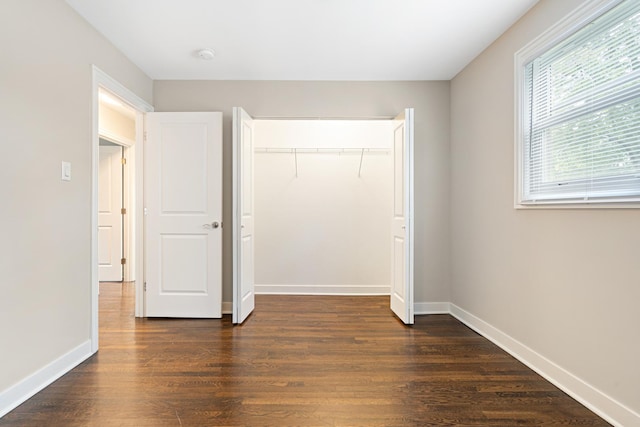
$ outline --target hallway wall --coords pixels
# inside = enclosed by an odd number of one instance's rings
[[[224,155],[224,223],[231,224],[231,111],[233,106],[241,106],[250,114],[257,117],[356,117],[395,116],[407,107],[415,107],[415,214],[416,218],[415,243],[415,302],[436,302],[449,301],[449,216],[449,81],[396,82],[238,81],[154,81],[155,111],[222,111],[224,115]],[[232,271],[231,266],[231,226],[223,229],[223,302],[231,302]]]
[[[91,27],[62,0],[3,0],[0,4],[0,142],[0,156],[3,160],[3,178],[0,182],[2,201],[2,237],[0,241],[0,342],[0,414],[23,389],[13,387],[30,378],[26,391],[41,384],[34,380],[66,368],[69,361],[88,356],[90,347],[91,270],[90,265],[91,225],[92,97],[92,64],[96,65],[148,101],[152,100],[152,81]],[[61,181],[61,161],[72,162],[72,181]]]

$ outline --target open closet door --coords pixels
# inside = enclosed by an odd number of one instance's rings
[[[407,109],[394,119],[394,128],[393,157],[394,169],[393,210],[392,228],[391,291],[390,302],[391,310],[406,324],[414,324],[414,291],[413,280],[414,248],[413,235],[414,231],[413,194],[414,181],[413,172],[413,134],[413,109]]]
[[[253,158],[254,153],[253,128],[253,119],[241,107],[233,107],[233,139],[232,143],[233,159],[233,276],[233,290],[232,321],[235,325],[243,322],[253,310],[255,305],[254,278],[254,237]]]
[[[145,316],[153,317],[221,318],[222,283],[222,232],[220,223],[222,216],[222,113],[210,112],[171,113],[163,112],[146,114],[146,138],[144,147],[145,237]]]

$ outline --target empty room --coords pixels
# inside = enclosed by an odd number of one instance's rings
[[[0,3],[0,133],[5,170],[0,298],[0,426],[258,426],[589,425],[640,426],[640,261],[640,2],[633,0],[187,0],[5,0]]]

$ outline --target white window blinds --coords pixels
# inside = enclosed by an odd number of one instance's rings
[[[619,4],[532,60],[524,64],[524,87],[522,109],[521,185],[520,204],[569,202],[615,202],[640,200],[640,0],[627,0]]]

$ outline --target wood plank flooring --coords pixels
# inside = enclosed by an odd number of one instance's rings
[[[389,312],[388,297],[257,296],[256,310],[243,326],[232,326],[228,316],[220,320],[138,319],[133,318],[132,284],[102,284],[100,299],[100,352],[0,420],[1,426],[422,426],[451,425],[468,426],[565,425],[604,426],[608,424],[516,360],[448,315],[417,316],[414,327],[405,327]]]

